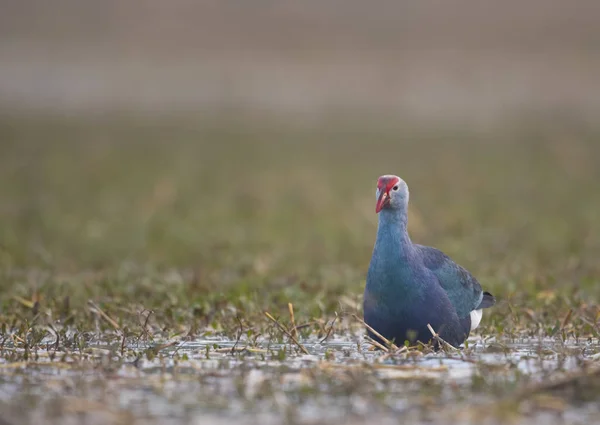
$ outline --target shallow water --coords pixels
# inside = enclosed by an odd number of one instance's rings
[[[358,339],[334,335],[324,344],[309,339],[303,343],[310,354],[299,354],[296,345],[263,343],[247,351],[234,351],[246,343],[214,338],[181,342],[163,350],[153,359],[142,358],[108,359],[114,355],[114,346],[99,344],[92,350],[88,362],[52,362],[41,352],[37,361],[23,364],[0,363],[0,404],[3,417],[10,423],[158,423],[162,424],[239,423],[359,423],[377,414],[378,422],[391,423],[399,414],[417,424],[431,421],[443,423],[451,418],[467,423],[493,423],[499,401],[510,399],[510,388],[522,383],[531,384],[577,369],[582,363],[594,361],[600,348],[597,342],[540,340],[490,341],[471,339],[469,350],[446,353],[405,353],[389,356],[380,351],[372,351],[367,344],[357,344]],[[545,424],[565,420],[584,422],[599,411],[595,404],[586,402],[567,402],[550,395],[546,401],[515,406],[521,422],[525,423],[544,418]],[[136,344],[130,348],[140,352],[152,346]]]

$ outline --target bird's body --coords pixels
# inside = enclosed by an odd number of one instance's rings
[[[428,324],[446,341],[456,347],[462,344],[481,319],[481,309],[492,306],[495,301],[491,294],[483,292],[480,284],[471,274],[437,249],[412,243],[407,231],[408,190],[406,183],[396,176],[381,176],[378,182],[378,204],[379,222],[376,241],[368,273],[364,297],[364,312],[365,322],[383,336],[398,343],[419,341],[427,343],[432,337]]]

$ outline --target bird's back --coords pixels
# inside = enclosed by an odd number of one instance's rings
[[[444,290],[456,310],[459,317],[462,318],[470,314],[470,312],[478,308],[482,301],[484,293],[480,284],[474,276],[464,268],[456,263],[440,250],[431,247],[414,244],[424,266],[432,272],[438,280],[439,284]]]

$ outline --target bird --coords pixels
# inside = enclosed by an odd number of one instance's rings
[[[483,291],[481,285],[473,275],[438,249],[413,243],[407,231],[408,217],[409,191],[406,182],[396,175],[382,175],[377,182],[375,211],[378,216],[377,234],[367,274],[363,302],[363,312],[368,334],[372,338],[381,342],[379,335],[398,344],[432,343],[436,349],[440,349],[440,339],[459,349],[471,332],[480,325],[483,309],[495,306],[496,299],[491,293]]]

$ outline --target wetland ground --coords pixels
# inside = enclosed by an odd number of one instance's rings
[[[599,309],[600,283],[600,129],[576,120],[529,117],[490,127],[438,126],[358,120],[340,122],[333,117],[305,126],[258,120],[111,117],[43,118],[4,116],[0,122],[0,424],[120,424],[287,423],[310,424],[397,423],[399,418],[412,423],[593,423],[599,417],[600,375]],[[433,353],[424,347],[376,352],[365,340],[360,318],[363,284],[375,235],[374,184],[383,173],[401,174],[411,189],[410,229],[413,240],[440,248],[469,269],[498,300],[464,350]]]

